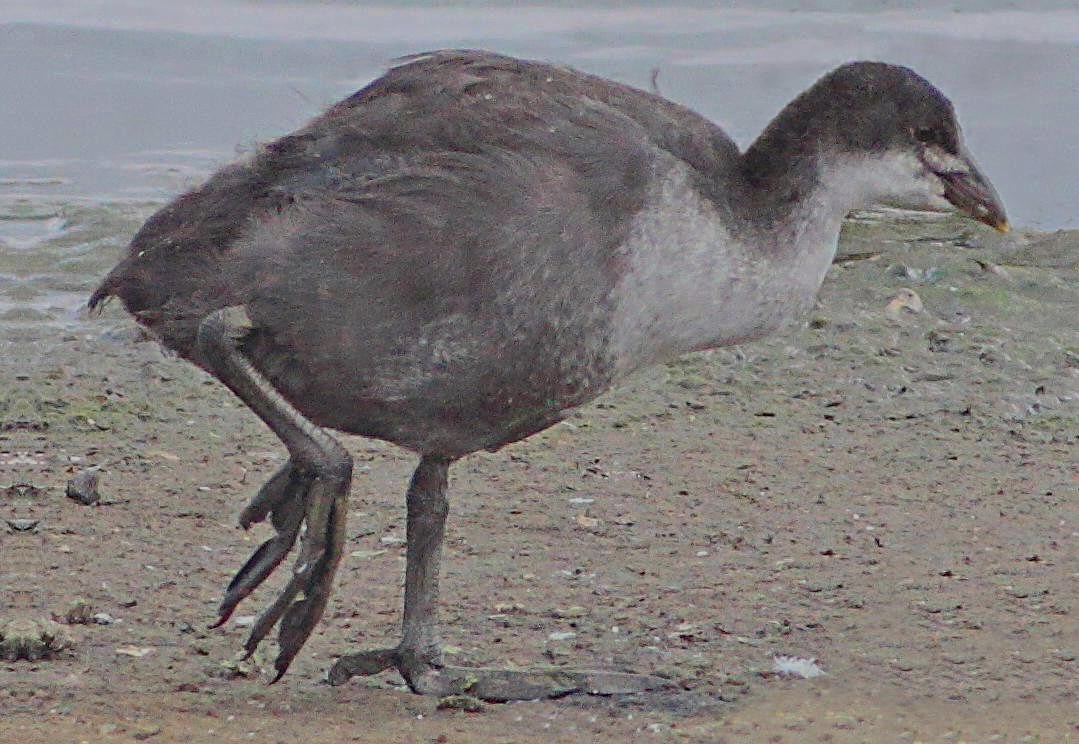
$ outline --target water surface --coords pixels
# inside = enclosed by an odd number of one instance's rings
[[[719,9],[707,2],[622,4],[551,2],[523,7],[508,3],[460,2],[429,8],[408,1],[367,7],[345,2],[165,2],[7,0],[0,9],[0,93],[0,293],[0,312],[19,298],[24,318],[70,320],[86,289],[113,259],[142,215],[255,143],[291,130],[377,75],[395,56],[438,47],[481,47],[569,64],[645,88],[657,66],[662,93],[713,118],[745,147],[783,104],[834,65],[856,58],[878,58],[910,65],[940,86],[956,102],[972,149],[1001,192],[1014,224],[1048,230],[1079,226],[1073,195],[1079,192],[1079,127],[1079,10],[1071,3],[964,2],[945,6],[922,2],[745,2]]]

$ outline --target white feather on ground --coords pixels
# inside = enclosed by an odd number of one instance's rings
[[[773,671],[781,676],[808,679],[825,675],[824,671],[818,665],[815,658],[806,658],[782,655],[778,655],[773,658]]]

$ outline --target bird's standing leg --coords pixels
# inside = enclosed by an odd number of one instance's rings
[[[396,668],[414,692],[438,696],[466,694],[492,701],[503,701],[558,697],[578,692],[609,694],[636,692],[664,686],[667,681],[654,677],[616,672],[577,671],[564,669],[528,670],[508,670],[489,668],[450,667],[442,664],[437,619],[438,575],[447,509],[446,489],[449,459],[429,455],[422,458],[413,475],[407,494],[407,543],[404,612],[402,641],[396,648],[365,651],[340,657],[327,675],[331,684],[342,684],[352,676],[375,674],[388,668]]]
[[[331,683],[340,684],[352,676],[374,674],[388,668],[396,668],[415,691],[425,692],[423,681],[427,674],[441,667],[441,652],[437,624],[437,606],[440,557],[448,505],[446,494],[449,459],[426,454],[421,460],[413,474],[406,497],[407,506],[405,598],[402,641],[394,648],[365,651],[340,658],[328,674]]]
[[[403,637],[398,650],[398,667],[412,688],[416,690],[424,673],[442,665],[437,613],[440,562],[448,505],[446,496],[449,459],[425,455],[415,470],[407,493],[406,566],[404,597]]]
[[[244,649],[250,654],[280,620],[278,657],[275,661],[276,679],[281,677],[320,619],[329,595],[333,577],[343,549],[348,489],[352,470],[352,457],[328,434],[290,405],[252,365],[239,349],[243,338],[253,329],[245,307],[226,307],[205,317],[198,328],[198,348],[211,371],[269,426],[288,448],[291,459],[263,487],[240,517],[245,526],[270,514],[278,534],[258,548],[229,585],[221,606],[219,624],[225,620],[242,598],[266,578],[290,550],[303,526],[300,549],[290,581],[272,605],[256,620]]]

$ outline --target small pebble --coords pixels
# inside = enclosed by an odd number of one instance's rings
[[[89,506],[98,503],[101,499],[98,491],[99,475],[97,468],[88,468],[81,471],[68,481],[66,488],[66,496],[80,504]]]

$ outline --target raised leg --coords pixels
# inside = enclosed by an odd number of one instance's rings
[[[280,650],[274,666],[279,680],[309,636],[323,613],[343,547],[348,490],[352,469],[352,458],[328,433],[311,423],[279,394],[240,351],[239,343],[253,327],[244,307],[229,307],[211,314],[199,324],[198,347],[211,371],[263,420],[288,448],[291,458],[260,491],[240,516],[244,527],[269,515],[278,534],[259,547],[230,583],[220,609],[219,624],[225,621],[240,601],[274,570],[292,547],[305,524],[292,577],[278,598],[257,619],[244,648],[250,654],[278,622]]]
[[[414,692],[438,696],[465,694],[491,701],[503,701],[558,697],[575,693],[608,694],[632,693],[664,686],[667,681],[654,677],[617,672],[577,671],[557,668],[529,671],[444,666],[442,662],[437,620],[438,576],[447,507],[446,490],[449,459],[424,455],[414,473],[407,494],[407,542],[404,611],[402,640],[396,648],[365,651],[340,657],[328,673],[330,684],[342,684],[353,676],[375,674],[389,668],[396,668]]]

